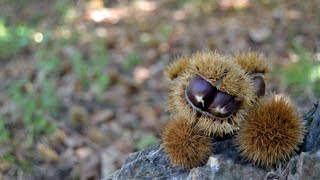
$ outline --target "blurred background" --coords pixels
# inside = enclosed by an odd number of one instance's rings
[[[297,0],[221,0],[214,1],[198,0],[160,0],[156,1],[138,0],[55,0],[0,0],[0,7],[0,179],[96,179],[107,176],[121,166],[128,154],[159,142],[159,131],[161,124],[169,117],[165,106],[166,94],[169,84],[163,73],[164,68],[177,57],[199,51],[216,50],[221,53],[233,53],[243,50],[255,50],[265,54],[273,64],[273,74],[268,83],[268,91],[289,94],[298,105],[302,114],[309,111],[320,95],[320,0],[303,1]]]

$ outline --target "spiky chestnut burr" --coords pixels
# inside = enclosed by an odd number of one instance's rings
[[[176,118],[170,120],[164,125],[162,135],[162,139],[164,148],[171,162],[176,165],[187,168],[191,168],[195,167],[200,166],[206,163],[209,157],[212,153],[212,148],[213,146],[211,138],[202,134],[201,132],[191,126],[185,119]]]
[[[189,57],[185,56],[178,59],[167,67],[165,71],[166,76],[171,80],[175,79],[176,78],[180,75],[186,70],[189,69],[191,59]]]
[[[221,136],[237,131],[240,123],[242,121],[247,109],[251,107],[252,104],[255,100],[256,94],[252,81],[249,76],[239,65],[235,63],[231,57],[221,55],[217,53],[208,52],[210,53],[197,53],[187,58],[185,57],[176,61],[176,62],[167,69],[167,74],[172,81],[171,89],[168,96],[168,109],[170,113],[187,121],[187,123],[191,124],[203,131],[208,136]],[[205,89],[199,90],[197,83],[205,86]],[[195,97],[199,92],[201,96]]]
[[[271,70],[270,68],[270,64],[263,55],[253,52],[243,52],[235,54],[234,59],[237,64],[241,66],[241,68],[245,70],[247,73],[251,74],[260,73],[265,74],[269,74]]]
[[[267,167],[274,165],[286,160],[298,150],[298,146],[302,143],[305,130],[305,126],[292,102],[287,97],[283,96],[273,95],[274,96],[261,98],[249,112],[245,120],[240,127],[238,135],[236,138],[236,142],[239,146],[239,150],[243,156],[255,164]]]
[[[237,53],[234,58],[235,62],[248,74],[253,82],[257,97],[264,96],[266,93],[266,86],[265,81],[269,76],[271,70],[270,69],[270,65],[267,61],[265,57],[260,54],[259,54],[252,52],[244,52],[240,53]]]

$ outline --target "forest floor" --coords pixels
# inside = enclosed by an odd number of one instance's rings
[[[297,104],[302,114],[308,111],[320,96],[320,0],[311,0],[306,2],[298,0],[287,1],[281,0],[219,0],[215,1],[195,0],[166,0],[156,1],[136,0],[132,1],[126,0],[55,1],[47,0],[16,1],[4,0],[0,2],[0,179],[97,179],[108,175],[121,166],[128,154],[159,142],[160,125],[170,117],[166,111],[166,94],[169,84],[163,73],[164,68],[177,57],[200,51],[212,50],[231,54],[241,51],[251,50],[263,53],[273,65],[272,76],[267,85],[269,92],[289,94]]]

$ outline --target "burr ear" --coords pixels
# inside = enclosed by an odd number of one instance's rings
[[[175,79],[177,77],[181,74],[186,70],[189,68],[190,64],[190,58],[186,57],[183,57],[178,59],[167,67],[165,71],[166,76],[171,80]]]
[[[236,54],[234,58],[236,63],[248,74],[252,81],[255,89],[256,94],[258,97],[263,96],[266,94],[266,88],[265,79],[269,77],[270,71],[270,65],[264,57],[260,54],[259,54],[252,52],[247,52],[245,53],[240,53]]]
[[[235,62],[247,73],[250,74],[254,74],[259,73],[263,75],[264,76],[268,76],[270,72],[271,71],[269,62],[266,59],[263,55],[252,52],[244,52],[242,53],[237,53],[234,57]]]

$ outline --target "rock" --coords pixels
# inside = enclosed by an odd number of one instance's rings
[[[309,152],[307,153],[303,152],[298,156],[291,159],[288,165],[288,168],[285,169],[283,173],[288,175],[287,178],[289,180],[311,179],[319,179],[320,177],[320,152],[319,150],[316,152],[312,152],[314,153]]]
[[[319,136],[320,132],[319,125],[320,127],[320,109],[319,104],[316,104],[314,109],[309,112],[309,114],[307,114],[305,118],[306,120],[306,125],[308,129],[308,131],[306,134],[303,146],[302,146],[301,150],[306,152],[309,151],[313,151],[319,148],[320,146],[320,140]]]
[[[92,120],[94,124],[98,124],[99,125],[103,123],[105,123],[113,119],[114,117],[115,119],[115,114],[112,110],[108,109],[104,109],[106,110],[102,110],[97,112],[93,114]]]
[[[320,179],[320,148],[318,128],[320,123],[320,106],[315,105],[315,107],[305,118],[308,131],[306,135],[305,143],[301,147],[301,152],[296,152],[299,154],[291,158],[286,165],[278,167],[277,169],[266,169],[256,166],[245,161],[239,155],[235,146],[232,142],[233,140],[232,136],[216,141],[214,155],[210,157],[206,165],[189,170],[180,167],[174,166],[170,163],[168,158],[161,145],[155,145],[145,150],[130,154],[129,156],[121,168],[108,176],[103,180],[116,179],[217,179],[221,180],[234,179],[287,179],[293,180],[300,179]]]
[[[101,154],[101,173],[102,177],[105,177],[110,174],[117,169],[115,161],[116,161],[118,157],[122,157],[120,152],[112,146],[110,146],[104,150],[103,151]]]
[[[76,136],[71,136],[67,138],[65,142],[68,147],[76,148],[81,146],[83,145],[83,141],[80,137]]]
[[[207,164],[201,167],[194,168],[190,170],[175,166],[171,165],[164,151],[160,145],[156,145],[149,148],[149,149],[131,154],[124,164],[122,168],[109,176],[104,180],[111,179],[150,179],[154,178],[161,179],[224,179],[262,179],[268,172],[263,169],[257,168],[251,165],[243,165],[240,163],[238,163],[226,156],[222,154],[211,156],[208,161]]]
[[[256,43],[262,43],[269,39],[269,38],[271,35],[271,30],[269,28],[265,27],[260,27],[262,28],[255,28],[250,30],[249,32],[249,36],[252,41]]]
[[[91,128],[89,128],[86,132],[87,137],[92,141],[96,143],[103,144],[106,139],[105,135],[103,134],[99,128],[93,127]]]
[[[99,177],[100,156],[101,155],[90,148],[85,146],[83,147],[79,147],[75,152],[76,155],[78,156],[80,164],[80,177],[82,177],[84,179],[98,179]]]

